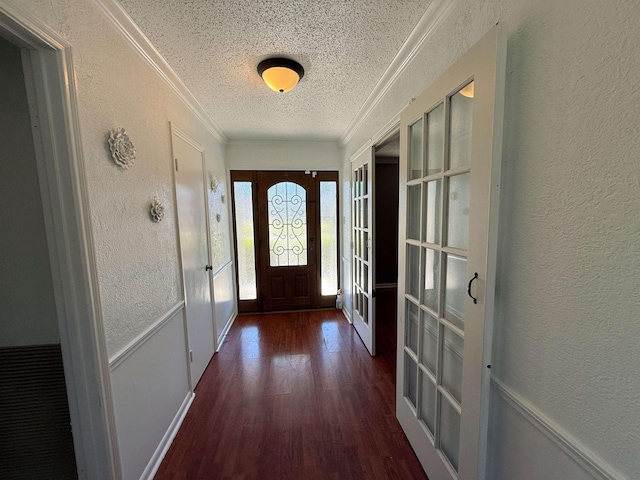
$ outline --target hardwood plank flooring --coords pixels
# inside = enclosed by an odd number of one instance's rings
[[[155,478],[161,479],[225,479],[234,480],[263,479],[336,479],[427,479],[395,417],[395,353],[389,346],[388,329],[379,356],[371,358],[354,330],[338,310],[320,310],[274,314],[244,314],[237,318],[220,351],[215,355],[196,389],[196,397]]]

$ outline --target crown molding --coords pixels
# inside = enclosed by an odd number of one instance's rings
[[[227,144],[228,138],[224,133],[213,121],[202,106],[175,72],[133,20],[117,0],[93,0],[105,17],[117,30],[174,91],[184,103],[209,131],[223,146]]]
[[[345,131],[339,141],[342,148],[346,145],[395,83],[404,71],[411,63],[426,42],[450,12],[455,4],[456,0],[434,0],[429,6],[401,48]]]

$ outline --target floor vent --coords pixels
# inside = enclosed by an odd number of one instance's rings
[[[0,347],[0,479],[55,479],[64,480],[77,478],[66,390],[65,385],[60,345],[40,345],[36,346]]]

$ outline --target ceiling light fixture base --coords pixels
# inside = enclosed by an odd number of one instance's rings
[[[257,69],[258,73],[268,86],[273,90],[280,93],[284,93],[293,89],[304,76],[304,68],[297,62],[291,59],[279,57],[280,58],[269,58],[262,61],[258,64]]]

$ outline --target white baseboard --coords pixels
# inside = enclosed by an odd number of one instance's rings
[[[529,401],[512,390],[496,378],[492,378],[492,386],[505,403],[511,407],[521,417],[549,440],[560,450],[564,453],[569,460],[578,466],[591,477],[596,480],[625,480],[624,476],[617,472],[613,468],[583,445],[579,441],[541,412]]]
[[[217,348],[216,352],[218,352],[226,339],[228,333],[234,322],[237,317],[237,313],[235,310],[226,325],[218,340]]]
[[[350,324],[354,323],[352,321],[351,315],[348,309],[343,308],[342,311],[346,318],[349,324]]]
[[[165,456],[172,443],[195,397],[195,393],[189,392],[185,398],[180,408],[176,414],[168,429],[157,448],[140,478],[142,480],[153,479]]]

